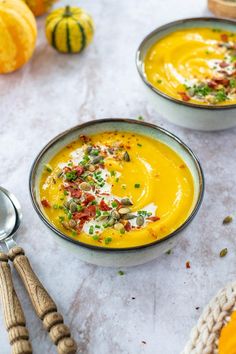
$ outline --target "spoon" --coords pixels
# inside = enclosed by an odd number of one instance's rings
[[[8,213],[11,214],[15,210],[16,220],[14,228],[10,235],[6,236],[6,238],[1,238],[0,241],[4,241],[9,251],[8,255],[21,278],[29,296],[36,313],[42,321],[49,334],[51,339],[57,347],[58,354],[75,354],[77,349],[76,343],[71,336],[69,328],[64,323],[62,315],[57,312],[57,306],[44,287],[34,272],[27,257],[26,258],[24,250],[20,247],[18,247],[14,239],[22,218],[22,214],[20,205],[17,199],[9,192],[1,187],[0,188],[0,196],[2,192],[7,196],[11,203],[7,204],[9,208]]]
[[[14,288],[11,272],[11,269],[8,263],[8,256],[4,254],[1,245],[0,248],[0,294],[3,307],[5,323],[9,336],[9,340],[12,347],[12,354],[32,354],[32,348],[29,339],[29,334],[26,325],[26,320],[19,300]],[[14,229],[16,224],[16,212],[14,208],[12,208],[12,203],[5,193],[0,193],[0,241],[10,236]]]

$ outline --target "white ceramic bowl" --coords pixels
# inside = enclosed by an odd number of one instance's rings
[[[68,247],[71,251],[76,252],[81,260],[97,265],[108,266],[131,266],[145,263],[154,259],[174,246],[196,215],[200,207],[204,192],[204,179],[201,167],[196,157],[190,149],[180,140],[176,136],[165,130],[152,124],[129,119],[100,119],[102,120],[91,121],[77,126],[60,134],[48,143],[39,154],[36,158],[33,164],[30,175],[30,193],[34,207],[40,218],[46,225],[56,236],[55,239],[63,245]],[[150,244],[136,247],[132,247],[124,249],[117,249],[106,247],[100,247],[89,245],[73,239],[64,234],[53,226],[46,217],[41,207],[39,189],[40,178],[45,164],[49,162],[53,156],[65,146],[77,139],[81,134],[88,135],[106,131],[126,131],[140,134],[151,137],[168,145],[181,156],[185,163],[189,168],[192,174],[194,182],[194,204],[191,212],[188,218],[176,231],[165,237]]]
[[[213,131],[230,128],[236,126],[236,104],[222,105],[211,105],[207,106],[203,105],[186,102],[170,97],[153,86],[147,79],[144,69],[144,60],[149,49],[153,44],[167,35],[178,30],[184,29],[201,27],[216,28],[221,28],[228,31],[235,32],[236,30],[236,23],[230,20],[214,18],[191,18],[172,22],[158,28],[149,34],[142,42],[137,50],[136,61],[137,68],[144,84],[145,92],[146,95],[158,112],[169,121],[180,126],[198,130]]]

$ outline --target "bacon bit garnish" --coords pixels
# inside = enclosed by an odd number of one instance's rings
[[[218,65],[222,68],[225,68],[229,66],[229,64],[223,61],[224,62],[222,62]]]
[[[42,198],[41,203],[45,208],[50,208],[51,207],[50,203],[45,199],[43,199]]]
[[[181,96],[182,100],[186,102],[190,100],[191,99],[187,94],[186,92],[179,92],[177,93]]]
[[[95,205],[91,205],[89,206],[85,209],[85,213],[87,213],[90,218],[93,218],[96,214],[96,207]]]
[[[86,205],[93,201],[94,199],[95,201],[95,196],[94,196],[91,194],[87,193],[85,196],[85,200],[84,200],[83,204]]]
[[[186,269],[190,269],[191,268],[190,261],[187,261],[186,264]]]
[[[71,197],[76,198],[80,198],[82,194],[82,191],[78,189],[69,188],[69,191],[71,195]]]
[[[221,34],[221,40],[224,42],[228,42],[228,35],[226,34]]]
[[[81,166],[77,166],[73,168],[75,169],[73,170],[76,170],[78,176],[82,175],[84,171],[84,168]]]
[[[127,232],[129,232],[132,228],[131,223],[128,221],[125,225],[124,227]]]
[[[92,140],[88,137],[84,135],[80,135],[80,139],[83,143],[87,143]]]
[[[156,221],[160,220],[160,217],[155,216],[151,216],[146,218],[151,221]]]
[[[100,205],[100,210],[104,211],[108,211],[112,209],[112,208],[108,206],[104,200],[101,200],[100,204],[99,207]]]

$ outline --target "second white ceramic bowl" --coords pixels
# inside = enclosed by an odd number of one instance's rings
[[[236,104],[226,105],[208,106],[186,102],[170,97],[154,87],[147,79],[144,69],[144,61],[147,53],[151,46],[162,38],[173,32],[183,29],[202,27],[215,28],[220,28],[232,32],[236,32],[236,25],[234,21],[215,18],[190,18],[169,23],[156,29],[147,36],[142,42],[137,50],[136,61],[137,68],[144,85],[145,94],[156,109],[164,118],[173,123],[180,126],[192,129],[208,131],[213,131],[227,129],[236,126]]]

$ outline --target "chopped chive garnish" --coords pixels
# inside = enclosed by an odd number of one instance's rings
[[[73,230],[72,232],[72,236],[75,237],[78,235],[76,231]]]
[[[115,181],[117,184],[119,182],[119,178],[116,178]]]
[[[67,196],[69,194],[65,189],[64,191],[64,195]]]
[[[140,188],[140,184],[138,183],[137,183],[133,186],[136,188]]]
[[[113,208],[116,208],[118,205],[118,203],[114,201],[111,203],[111,204]]]
[[[99,235],[94,235],[93,238],[95,240],[99,240]]]
[[[110,172],[111,176],[115,176],[116,175],[116,171],[112,171]]]
[[[65,217],[63,216],[59,216],[60,223],[61,221],[62,223],[65,219]]]
[[[125,229],[124,228],[120,230],[120,233],[123,234],[125,233]]]
[[[138,143],[137,142],[137,146],[142,147],[142,144]]]
[[[89,228],[89,233],[91,236],[94,232],[94,228],[95,227],[91,226]]]
[[[77,211],[79,212],[83,210],[83,207],[81,205],[77,205]]]
[[[162,83],[162,80],[158,79],[157,82],[157,83],[161,84],[159,83]]]
[[[46,171],[50,173],[52,172],[52,166],[51,168],[50,164],[45,164],[44,166]]]
[[[112,238],[110,237],[106,237],[108,238],[104,238],[106,239],[104,240],[106,245],[110,243],[112,240]]]
[[[58,209],[59,208],[58,204],[54,204],[53,207],[54,209]]]

